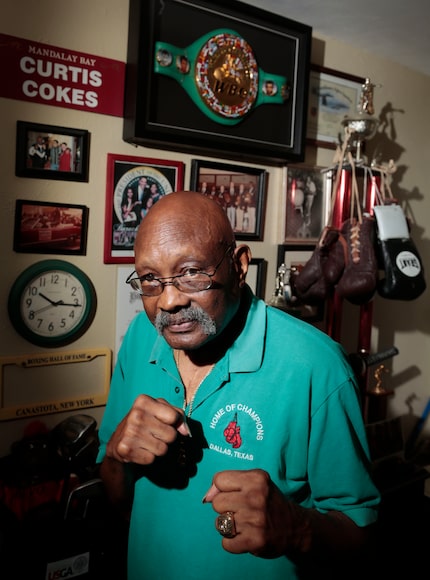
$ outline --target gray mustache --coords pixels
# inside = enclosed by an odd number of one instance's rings
[[[161,333],[168,326],[185,322],[194,321],[199,322],[202,326],[206,334],[210,335],[216,333],[216,327],[215,323],[203,309],[194,307],[190,307],[183,310],[179,313],[173,314],[166,312],[161,312],[157,314],[155,321],[155,326],[158,332]]]

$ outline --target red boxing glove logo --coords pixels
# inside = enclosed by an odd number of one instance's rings
[[[231,421],[225,429],[223,433],[227,442],[227,443],[231,444],[234,449],[236,449],[240,447],[242,443],[242,439],[240,435],[240,428],[237,423],[237,413],[236,413],[233,421]]]

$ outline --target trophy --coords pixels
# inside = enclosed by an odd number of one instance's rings
[[[357,115],[353,116],[346,116],[342,122],[343,127],[348,129],[353,144],[356,149],[356,162],[362,161],[361,156],[361,150],[363,142],[372,138],[376,133],[379,123],[378,118],[374,116],[374,107],[373,96],[375,85],[371,83],[370,79],[366,78],[362,87],[360,99],[358,107]]]
[[[367,422],[371,423],[373,422],[386,420],[387,415],[387,399],[389,396],[394,394],[394,390],[385,388],[383,384],[382,373],[389,373],[388,369],[381,363],[374,372],[375,384],[374,386],[367,390],[368,401],[367,406]]]
[[[286,308],[287,304],[285,296],[285,290],[287,271],[286,265],[283,262],[278,268],[276,277],[275,282],[275,288],[270,301],[270,305],[282,309]]]
[[[275,288],[269,303],[270,305],[288,312],[294,312],[297,306],[298,299],[295,295],[294,290],[293,277],[297,272],[297,268],[294,266],[288,269],[283,262],[278,268],[275,283]]]

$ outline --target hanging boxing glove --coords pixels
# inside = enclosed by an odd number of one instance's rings
[[[318,304],[326,300],[332,292],[334,286],[342,274],[345,262],[345,250],[342,242],[339,238],[339,230],[330,226],[325,227],[313,252],[311,257],[294,279],[294,285],[295,292],[300,300],[305,304],[314,305]]]
[[[338,295],[352,303],[358,305],[364,304],[370,301],[373,297],[376,291],[378,279],[378,272],[377,261],[374,246],[375,241],[374,230],[374,222],[373,218],[365,216],[360,219],[354,218],[350,218],[343,223],[341,230],[341,234],[347,242],[348,249],[345,267],[341,277],[336,287],[336,291]]]
[[[385,205],[375,205],[374,210],[377,226],[377,252],[380,269],[384,271],[384,276],[379,280],[377,288],[379,294],[383,297],[389,299],[405,300],[409,301],[418,298],[426,288],[423,264],[417,249],[410,236],[408,224],[402,208],[397,203],[390,203]]]

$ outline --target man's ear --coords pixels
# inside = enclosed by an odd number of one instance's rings
[[[248,270],[249,264],[252,256],[250,248],[247,245],[243,244],[234,249],[234,259],[237,269],[239,277],[239,287],[243,287],[246,281],[246,277]]]

